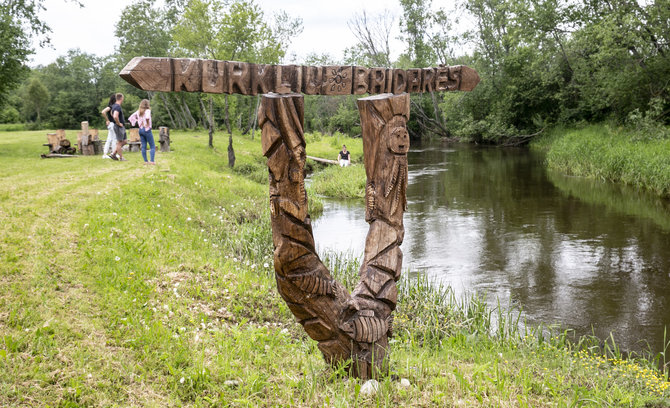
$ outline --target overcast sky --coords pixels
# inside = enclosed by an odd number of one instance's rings
[[[134,1],[130,0],[80,0],[84,5],[83,9],[66,0],[45,0],[46,10],[39,15],[52,29],[51,38],[52,48],[40,48],[35,45],[35,53],[32,57],[32,66],[49,64],[59,56],[65,55],[69,49],[78,48],[84,52],[102,56],[112,54],[119,43],[114,35],[115,25],[125,8]],[[294,17],[302,17],[304,30],[292,43],[289,52],[298,55],[298,60],[311,52],[327,53],[336,59],[341,59],[343,50],[355,44],[355,38],[347,26],[347,22],[355,14],[366,10],[369,15],[376,15],[387,9],[397,17],[393,37],[398,37],[397,21],[401,11],[397,1],[389,0],[342,0],[334,1],[312,0],[256,0],[269,17],[277,10],[284,10]],[[399,54],[401,45],[396,41],[392,51],[394,58]]]

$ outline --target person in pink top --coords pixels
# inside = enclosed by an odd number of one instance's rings
[[[149,100],[143,99],[140,103],[138,110],[131,115],[128,119],[133,126],[138,125],[141,144],[141,151],[145,164],[155,165],[155,151],[156,151],[154,139],[152,132],[152,123],[150,105]],[[149,144],[150,150],[150,161],[147,161],[147,153],[146,155],[147,144]]]

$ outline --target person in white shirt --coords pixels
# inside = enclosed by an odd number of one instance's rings
[[[110,154],[115,151],[116,147],[116,135],[114,131],[114,120],[111,115],[111,110],[112,106],[116,103],[116,93],[113,93],[110,97],[109,101],[108,106],[103,109],[101,113],[105,120],[108,131],[106,142],[103,148],[103,153],[102,158],[110,158]]]

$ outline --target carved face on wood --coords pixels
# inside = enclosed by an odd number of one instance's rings
[[[408,131],[407,131],[404,117],[397,115],[392,118],[386,125],[386,131],[390,133],[387,138],[387,146],[390,151],[395,154],[407,154],[410,144]]]

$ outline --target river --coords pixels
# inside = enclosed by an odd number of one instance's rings
[[[485,296],[491,305],[515,306],[521,309],[528,325],[555,324],[574,330],[576,335],[592,334],[605,339],[613,332],[615,342],[623,350],[660,352],[664,346],[664,327],[670,328],[670,202],[620,185],[553,174],[544,169],[542,154],[523,149],[508,149],[434,143],[413,146],[409,153],[408,209],[405,214],[405,238],[401,248],[404,255],[403,269],[451,286],[457,294],[477,293]],[[343,200],[325,199],[324,213],[313,222],[314,236],[320,253],[331,250],[362,256],[368,225],[364,222],[364,200]]]

